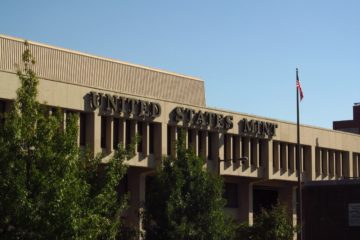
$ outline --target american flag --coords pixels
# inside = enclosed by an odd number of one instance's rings
[[[302,100],[304,96],[303,93],[302,89],[298,75],[298,69],[296,72],[296,86],[300,94],[300,101]]]

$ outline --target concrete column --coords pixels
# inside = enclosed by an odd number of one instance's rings
[[[113,128],[112,126],[113,132],[113,144],[115,141],[116,145],[112,147],[116,148],[119,144],[124,146],[124,124],[123,119],[117,118],[114,117],[113,120]],[[117,123],[117,130],[115,127]],[[116,140],[115,138],[116,136]]]
[[[288,144],[284,143],[283,146],[282,152],[283,156],[282,158],[283,162],[283,167],[285,172],[287,172],[289,168],[288,165],[288,155],[289,157],[288,150]]]
[[[353,176],[353,152],[346,152],[345,157],[346,155],[346,164],[347,162],[346,167],[347,167],[346,172],[346,177],[352,178]]]
[[[227,142],[228,140],[227,147],[229,149],[225,150],[227,151],[227,156],[228,154],[229,159],[234,159],[233,152],[233,136],[231,135],[227,135]]]
[[[274,169],[273,173],[278,172],[280,169],[280,143],[278,142],[273,142],[273,171]]]
[[[106,119],[106,154],[110,154],[112,152],[113,142],[113,117],[107,116]]]
[[[273,158],[273,141],[269,140],[264,140],[262,145],[263,147],[262,151],[261,151],[263,162],[263,167],[265,172],[264,173],[265,176],[264,177],[268,179],[272,179],[273,171],[274,173]]]
[[[119,142],[124,148],[125,146],[125,136],[126,138],[125,132],[126,128],[125,123],[126,125],[125,119],[121,118],[120,120],[119,118]]]
[[[335,166],[334,171],[334,175],[336,180],[337,179],[339,174],[338,172],[338,168],[339,160],[338,162],[339,158],[339,155],[337,151],[334,151],[334,168]]]
[[[206,138],[207,146],[207,150],[206,157],[207,155],[207,160],[213,160],[214,162],[213,156],[214,156],[213,154],[214,150],[212,145],[211,145],[213,140],[213,136],[212,132],[208,131],[207,130]],[[209,167],[209,164],[208,165]]]
[[[245,165],[247,168],[251,166],[253,161],[253,157],[251,151],[251,145],[250,138],[245,138],[244,141],[244,152],[246,157],[248,157],[248,160],[246,164]]]
[[[340,159],[341,165],[340,163],[341,168],[340,166],[341,172],[341,177],[346,177],[346,159],[345,152],[340,152],[340,157],[341,161]]]
[[[280,164],[281,172],[283,173],[287,171],[288,170],[287,163],[287,159],[288,155],[287,150],[287,144],[283,143],[280,143],[280,152],[281,150],[280,157],[280,162],[281,160]]]
[[[357,173],[358,165],[357,156],[354,152],[353,154],[353,156],[352,160],[353,164],[353,168],[351,170],[353,173],[353,177],[358,177],[358,171]]]
[[[329,176],[330,178],[334,178],[335,176],[335,152],[331,150],[330,152],[329,150]]]
[[[316,177],[321,176],[322,172],[322,163],[321,165],[322,157],[322,150],[319,148],[317,148],[316,151]]]
[[[253,223],[253,184],[251,183],[241,183],[237,186],[239,186],[239,221],[242,222],[247,221],[251,226]]]
[[[78,129],[76,130],[78,130],[77,133],[77,146],[80,146],[80,113],[78,112],[76,113],[77,117],[77,124],[76,124]]]
[[[198,130],[194,129],[190,132],[192,133],[193,145],[193,149],[197,157],[198,155],[199,157],[198,144],[199,144],[198,141]]]
[[[311,146],[310,148],[309,155],[307,155],[309,161],[308,168],[309,176],[309,180],[314,181],[316,179],[317,173],[316,167],[317,163],[317,153],[316,155],[317,148],[315,146]]]
[[[214,159],[215,160],[217,161],[220,157],[224,157],[222,156],[224,155],[219,153],[224,151],[220,151],[220,147],[223,146],[223,136],[221,141],[220,139],[221,137],[221,134],[219,133],[213,133],[213,138],[212,147]]]
[[[142,144],[142,152],[144,156],[148,156],[149,154],[149,150],[150,138],[149,140],[150,135],[149,131],[150,131],[149,127],[149,123],[147,122],[143,122],[142,125],[143,129]]]
[[[209,159],[208,152],[208,143],[209,145],[208,140],[209,140],[208,136],[209,132],[208,131],[204,131],[202,132],[203,134],[203,156],[205,160],[208,160]]]
[[[356,154],[357,156],[357,166],[356,170],[357,174],[357,177],[360,177],[360,154]]]
[[[206,153],[207,155],[207,132],[205,131],[197,131],[197,151],[196,149],[198,156],[205,160],[207,159]],[[201,150],[200,148],[201,145]]]
[[[62,110],[62,116],[63,120],[62,118],[61,128],[64,130],[66,129],[66,125],[67,117],[68,113],[69,115],[71,114],[69,111],[69,114],[66,109],[60,109],[61,112]]]
[[[224,169],[224,162],[219,162],[219,160],[224,160],[225,158],[224,151],[225,133],[219,133],[218,144],[218,146],[214,149],[218,149],[218,159],[216,159],[217,164],[218,168],[218,171],[221,175],[221,170]]]
[[[226,150],[228,159],[227,157],[227,159],[228,161],[224,164],[226,168],[231,166],[233,163],[234,156],[233,155],[233,136],[231,135],[227,135],[227,148]]]
[[[188,145],[189,141],[189,134],[188,129],[184,128],[185,140],[185,145],[187,150],[189,147],[189,143]]]
[[[322,176],[323,178],[328,176],[328,150],[324,149],[322,149],[321,152],[322,172]]]
[[[142,204],[141,203],[141,197],[144,197],[141,192],[145,192],[144,184],[143,181],[145,181],[141,177],[141,172],[139,168],[135,168],[131,167],[128,170],[128,187],[130,194],[129,203],[129,207],[127,210],[127,220],[132,224],[140,228],[140,223],[141,221],[139,211]]]
[[[288,169],[289,167],[289,172],[293,173],[297,169],[296,162],[296,146],[292,144],[289,144],[288,147],[288,160],[289,164]]]
[[[311,179],[311,147],[306,147],[308,146],[304,147],[303,148],[303,167],[303,171],[304,181],[307,181]]]
[[[304,147],[302,146],[300,146],[300,158],[299,156],[300,160],[299,159],[300,163],[300,172],[303,173],[303,169],[304,155]],[[297,165],[296,161],[295,162],[295,166],[296,164]],[[295,151],[296,153],[296,149],[295,147]],[[295,167],[296,170],[296,166]]]
[[[337,178],[343,177],[342,176],[342,156],[341,152],[337,151],[336,151],[335,155],[336,157],[335,162],[336,160],[336,172]]]
[[[240,154],[239,138],[239,136],[233,135],[232,138],[232,150],[233,154],[232,155],[234,159],[237,159],[241,157]]]
[[[138,134],[138,122],[133,120],[134,121],[130,121],[131,123],[130,132],[131,130],[131,141],[132,143],[135,139],[135,138]],[[136,155],[138,155],[138,151],[137,150],[138,144],[140,144],[140,143],[139,141],[136,145],[136,149],[135,151]]]
[[[144,208],[142,203],[145,203],[146,199],[145,200],[146,186],[146,178],[148,174],[146,173],[140,173],[139,178],[139,214],[138,223],[139,225],[139,229],[142,230],[144,229],[142,222],[142,220],[141,216],[142,216],[144,212]]]
[[[219,170],[219,164],[218,160],[220,156],[219,153],[219,148],[220,142],[219,137],[220,139],[220,134],[216,132],[208,132],[208,142],[211,147],[208,152],[209,156],[208,155],[208,159],[212,161],[208,161],[208,165],[207,166],[210,171],[218,172]]]
[[[164,123],[159,124],[157,123],[153,125],[154,129],[154,140],[153,138],[154,144],[154,155],[156,162],[156,166],[160,166],[162,164],[162,160],[163,156],[167,156],[167,124],[162,124]]]
[[[126,119],[124,119],[124,147],[127,148],[128,143],[129,145],[128,141],[127,136],[129,134],[131,134],[127,132],[129,131],[131,132],[131,121],[130,121]]]
[[[166,123],[161,123],[160,128],[160,135],[159,132],[155,130],[155,132],[158,134],[154,134],[156,140],[154,141],[158,144],[154,144],[155,147],[160,145],[160,151],[157,155],[157,156],[155,157],[160,158],[163,156],[164,156],[168,155],[167,151],[168,147],[168,126]],[[161,136],[160,138],[158,137]]]
[[[240,148],[240,136],[236,135],[233,135],[232,138],[232,155],[234,159],[238,159],[242,157],[241,155]],[[237,160],[233,165],[233,171],[237,170],[242,164],[242,161]]]
[[[240,157],[245,157],[244,150],[243,152],[242,145],[243,137],[239,136],[239,153]]]
[[[89,118],[89,124],[90,128],[86,130],[90,130],[89,138],[90,138],[89,144],[91,148],[91,150],[94,156],[97,154],[102,152],[101,145],[101,117],[99,114],[98,109],[91,114],[88,114]]]
[[[357,173],[357,177],[360,177],[360,154],[357,154],[357,170],[356,168]]]
[[[255,137],[252,141],[252,153],[251,155],[253,159],[254,167],[257,168],[259,167],[259,140],[256,138]]]
[[[178,132],[178,128],[177,126],[175,127],[171,127],[171,155],[174,157],[178,156],[177,155],[177,148]],[[187,141],[186,138],[185,141]]]

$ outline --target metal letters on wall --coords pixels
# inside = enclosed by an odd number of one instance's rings
[[[100,109],[100,113],[107,114],[121,114],[130,115],[142,118],[148,118],[153,119],[161,115],[161,106],[157,103],[140,100],[138,99],[126,98],[119,96],[94,92],[89,92],[90,100],[90,106],[93,110]]]
[[[195,111],[194,109],[180,107],[176,107],[172,112],[172,120],[178,124],[181,121],[184,125],[199,128],[222,130],[227,130],[233,128],[233,116],[229,115],[225,116],[221,114],[218,114],[210,112]]]
[[[276,128],[279,126],[276,124],[263,121],[251,120],[250,121],[245,118],[239,122],[240,129],[239,127],[241,135],[246,135],[256,137],[264,137],[271,138],[276,135]]]

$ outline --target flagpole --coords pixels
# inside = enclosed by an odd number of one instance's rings
[[[299,208],[298,212],[299,216],[299,221],[298,225],[300,230],[299,235],[299,240],[303,240],[303,229],[302,222],[303,224],[302,217],[302,200],[301,181],[301,167],[300,150],[301,152],[300,143],[300,129],[299,118],[300,120],[299,111],[299,87],[296,87],[297,95],[296,93],[297,113],[297,149],[296,156],[297,160],[298,180],[298,187],[297,185],[299,204]],[[296,68],[296,81],[299,81],[298,72],[298,68]]]

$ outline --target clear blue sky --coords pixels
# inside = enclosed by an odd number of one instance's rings
[[[225,1],[199,0],[170,1],[166,0],[112,0],[105,1],[83,0],[64,0],[60,1],[38,0],[1,0],[0,34],[23,38],[44,43],[187,75],[198,77],[205,81],[206,98],[208,106],[296,122],[295,95],[295,68],[299,68],[301,81],[305,96],[301,104],[301,123],[330,128],[333,120],[351,119],[353,102],[360,102],[360,1],[356,0],[256,0],[229,0]]]

